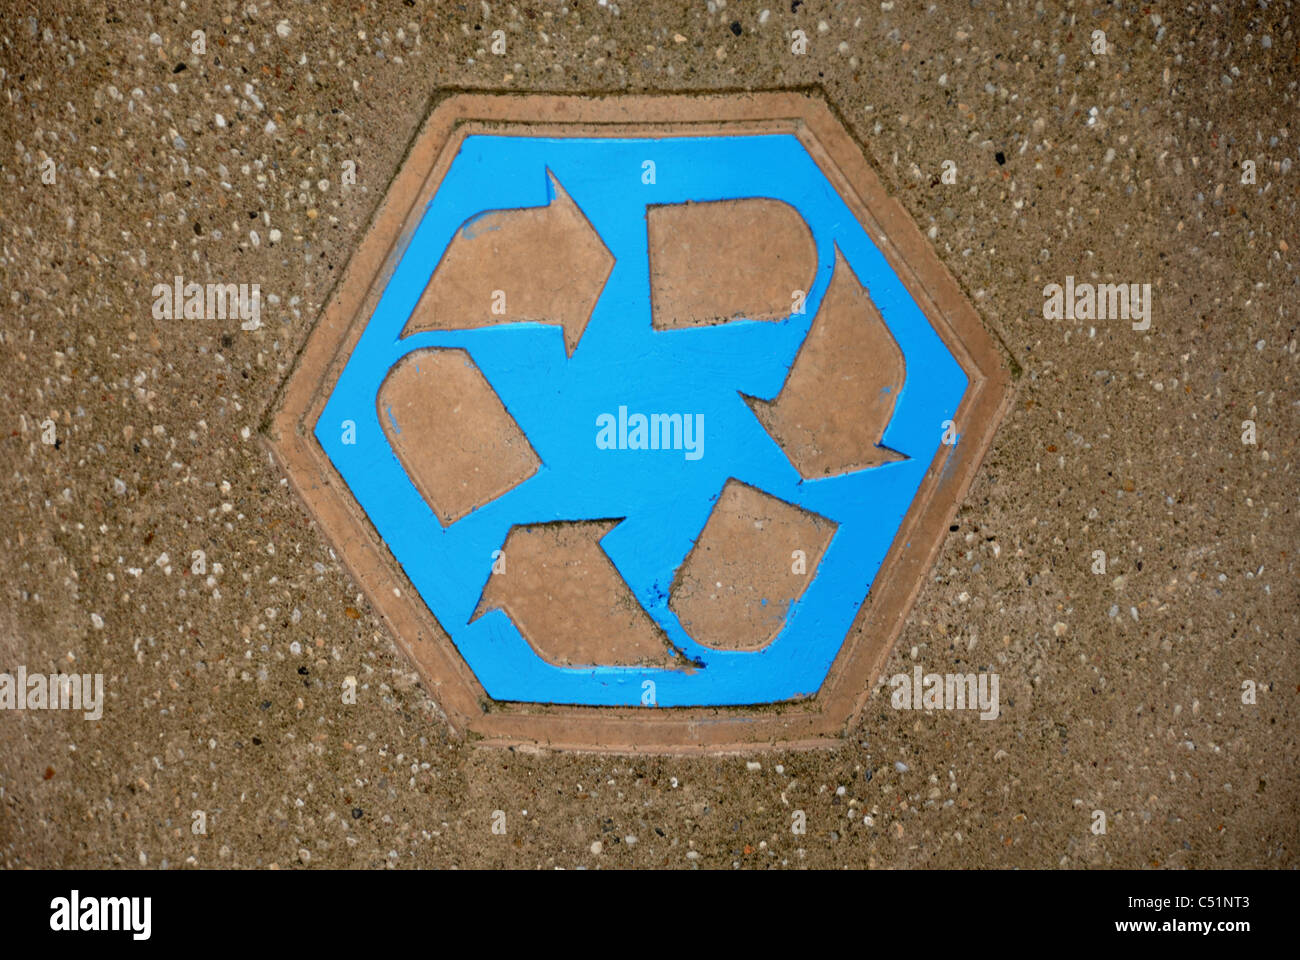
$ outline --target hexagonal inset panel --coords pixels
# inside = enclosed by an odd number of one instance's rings
[[[300,358],[274,418],[271,442],[290,476],[454,724],[491,742],[627,751],[717,750],[761,744],[807,745],[840,735],[863,701],[996,426],[1009,391],[1004,362],[958,288],[902,208],[886,196],[853,140],[817,97],[786,93],[703,97],[450,96],[432,113]]]

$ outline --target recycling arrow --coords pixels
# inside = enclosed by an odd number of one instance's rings
[[[548,182],[553,190],[552,202],[542,207],[492,211],[465,222],[454,235],[407,323],[403,335],[429,330],[472,329],[509,323],[530,322],[562,326],[567,354],[575,350],[615,261],[595,230],[555,177],[548,172]]]
[[[598,541],[618,523],[618,519],[516,526],[509,532],[496,572],[489,578],[471,622],[492,608],[505,611],[528,642],[547,660],[558,665],[668,665],[672,652],[663,633],[638,603]]]

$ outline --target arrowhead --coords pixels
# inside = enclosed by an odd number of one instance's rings
[[[504,571],[490,576],[470,622],[492,609],[503,609],[538,655],[558,666],[607,665],[611,666],[670,665],[673,653],[664,634],[639,604],[598,542],[619,520],[598,521],[558,522],[512,527],[503,547]]]
[[[554,194],[548,206],[492,211],[469,220],[455,233],[407,323],[403,335],[430,330],[471,329],[509,323],[530,322],[562,326],[568,356],[573,354],[614,264],[614,258],[570,196],[548,170],[547,175]]]
[[[751,409],[802,476],[810,478],[844,473],[905,459],[903,455],[880,444],[905,378],[904,356],[870,297],[837,250],[833,278],[780,392],[772,402],[746,397]]]

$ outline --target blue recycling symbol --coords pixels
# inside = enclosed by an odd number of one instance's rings
[[[447,632],[488,696],[497,701],[603,706],[662,707],[765,704],[814,695],[828,674],[914,499],[967,389],[967,376],[862,225],[797,137],[786,134],[645,138],[472,135],[465,137],[396,263],[314,426],[314,436],[438,623]],[[745,319],[666,330],[653,325],[647,219],[652,206],[749,199],[778,200],[798,213],[815,243],[816,267],[802,312],[763,322]],[[780,393],[841,261],[868,293],[902,355],[906,373],[881,442],[899,458],[874,467],[805,478],[755,415],[749,399],[770,400]],[[613,262],[576,345],[557,323],[523,321],[408,332],[408,322],[456,235],[471,235],[485,213],[549,207],[563,193],[582,213]],[[608,520],[598,545],[674,654],[662,665],[557,664],[542,657],[503,608],[481,609],[494,564],[513,530],[538,523]],[[670,603],[673,582],[728,482],[739,482],[833,523],[834,533],[775,637],[759,649],[719,649],[694,639]],[[385,379],[406,358],[430,349],[464,350],[541,462],[526,480],[449,522],[435,510],[403,465],[379,399]],[[698,413],[704,428],[701,456],[600,447],[595,441],[598,417],[621,410]],[[561,276],[571,266],[539,248],[527,278]]]

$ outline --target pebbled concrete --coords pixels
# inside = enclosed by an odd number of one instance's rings
[[[108,700],[98,723],[70,713],[0,713],[0,863],[23,866],[577,866],[1294,867],[1297,841],[1296,565],[1297,22],[1285,3],[1256,8],[892,3],[740,3],[318,5],[137,4],[105,9],[55,1],[14,7],[0,25],[0,440],[4,445],[0,547],[0,670],[103,672]],[[839,750],[745,758],[619,758],[491,752],[449,737],[434,705],[258,442],[260,423],[439,87],[567,92],[735,90],[819,84],[1019,366],[1016,395],[884,673],[995,671],[1001,676],[1001,716],[893,710],[888,686],[874,693],[859,727]],[[151,287],[182,277],[261,284],[262,329],[231,321],[153,320]],[[1043,287],[1066,279],[1153,284],[1151,330],[1121,322],[1044,320]],[[1097,28],[1114,48],[1103,57],[1088,49]],[[207,31],[207,53],[190,52],[193,30]],[[793,29],[806,31],[807,53],[791,53]],[[1107,834],[1092,834],[1093,810],[1107,813]],[[58,444],[40,442],[44,420],[54,420]],[[1257,163],[1257,182],[1241,184],[1244,159]],[[1257,443],[1242,444],[1243,420],[1256,423]],[[355,163],[356,185],[340,186],[345,162]],[[355,705],[338,693],[355,676]],[[507,54],[488,51],[500,28]]]

